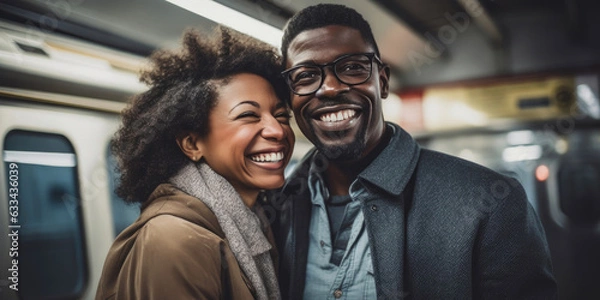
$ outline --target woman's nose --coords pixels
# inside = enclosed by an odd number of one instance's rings
[[[264,127],[261,133],[264,138],[269,139],[280,140],[284,138],[286,133],[282,125],[275,117],[271,116],[267,117],[264,121]]]

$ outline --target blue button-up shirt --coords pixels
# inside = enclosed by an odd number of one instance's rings
[[[331,234],[325,200],[329,196],[320,173],[318,172],[319,168],[313,160],[309,174],[309,186],[313,206],[309,232],[309,248],[306,275],[306,283],[304,291],[304,299],[376,299],[376,291],[369,242],[362,211],[360,211],[361,203],[368,194],[359,182],[354,182],[350,190],[351,202],[346,206],[345,215],[354,210],[358,210],[352,226],[346,250],[339,266],[330,262],[333,240]]]

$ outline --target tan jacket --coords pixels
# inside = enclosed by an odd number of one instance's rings
[[[213,212],[201,201],[177,189],[169,184],[163,184],[157,187],[143,207],[140,217],[117,237],[110,249],[106,259],[95,300],[106,299],[254,299],[250,282],[241,270],[233,254]],[[277,255],[274,247],[270,253],[277,270]],[[267,237],[274,246],[273,237],[269,230]]]

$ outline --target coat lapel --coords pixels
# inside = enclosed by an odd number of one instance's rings
[[[293,234],[297,237],[294,241],[295,244],[292,246],[295,252],[294,271],[292,274],[291,283],[291,287],[292,295],[298,299],[302,299],[303,292],[305,284],[309,238],[309,229],[312,204],[310,200],[310,192],[299,199],[295,199],[294,204],[294,217]]]
[[[280,193],[271,198],[275,201],[274,207],[278,213],[277,222],[274,224],[276,237],[280,251],[280,283],[284,299],[302,299],[305,286],[305,282],[309,239],[309,228],[312,205],[310,190],[308,187],[308,172],[310,164],[308,162],[314,153],[314,150],[304,158],[299,167],[285,184]]]
[[[363,211],[371,249],[371,255],[378,299],[403,299],[407,296],[404,283],[405,253],[406,244],[405,240],[406,226],[405,206],[404,195],[401,195],[401,201],[385,199],[378,199],[366,202],[363,207]],[[385,227],[380,225],[385,223]]]

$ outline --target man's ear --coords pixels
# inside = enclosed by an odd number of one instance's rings
[[[177,137],[176,141],[179,147],[184,154],[193,161],[196,162],[200,160],[203,156],[202,145],[201,139],[199,135],[195,133],[186,133],[188,134],[183,134]]]
[[[391,71],[389,66],[385,64],[379,68],[379,80],[380,84],[381,98],[384,99],[388,97],[389,93],[389,80]]]

